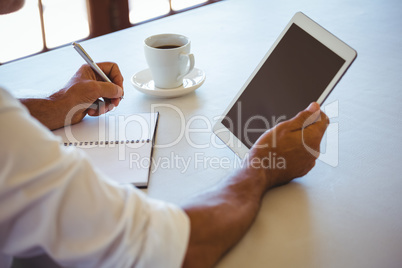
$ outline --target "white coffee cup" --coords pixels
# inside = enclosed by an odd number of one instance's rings
[[[167,89],[176,88],[182,85],[184,77],[193,70],[195,62],[194,55],[190,53],[191,42],[189,38],[185,36],[177,34],[160,34],[158,35],[154,35],[149,37],[144,40],[144,49],[146,60],[150,70],[156,87],[158,88]]]

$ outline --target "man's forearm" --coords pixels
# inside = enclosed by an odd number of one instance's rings
[[[188,249],[184,262],[184,267],[210,267],[214,265],[224,253],[237,243],[248,229],[254,220],[259,209],[261,200],[268,186],[262,170],[260,174],[257,169],[242,169],[232,176],[223,180],[215,187],[209,191],[201,194],[188,201],[183,208],[190,218],[191,226],[191,231]]]
[[[56,103],[49,99],[44,99],[29,98],[25,99],[19,99],[21,103],[27,107],[31,115],[34,117],[51,130],[62,127],[64,123],[61,119],[63,115],[62,107],[58,107]]]

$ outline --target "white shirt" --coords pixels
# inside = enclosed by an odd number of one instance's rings
[[[112,182],[94,168],[80,150],[60,146],[57,138],[30,115],[23,105],[0,88],[0,267],[9,267],[12,256],[30,257],[46,253],[62,266],[77,267],[180,267],[186,251],[189,235],[189,219],[183,211],[174,205],[148,198],[139,190],[130,186],[122,186]]]

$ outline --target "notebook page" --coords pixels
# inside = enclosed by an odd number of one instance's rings
[[[138,187],[145,187],[148,183],[151,161],[152,143],[150,142],[136,144],[140,146],[128,146],[125,144],[119,144],[114,146],[98,147],[82,149],[89,157],[94,166],[109,178],[123,184],[133,184]]]
[[[138,187],[143,187],[148,185],[149,173],[150,168],[154,135],[158,117],[158,113],[144,113],[142,114],[121,115],[115,114],[108,114],[97,117],[87,117],[81,122],[77,124],[53,131],[54,134],[61,137],[65,146],[73,146],[85,152],[95,167],[110,178],[120,183],[131,183]]]

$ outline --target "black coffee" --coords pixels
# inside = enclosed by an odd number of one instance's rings
[[[163,45],[161,46],[156,47],[154,48],[163,49],[171,49],[181,47],[177,45]]]

